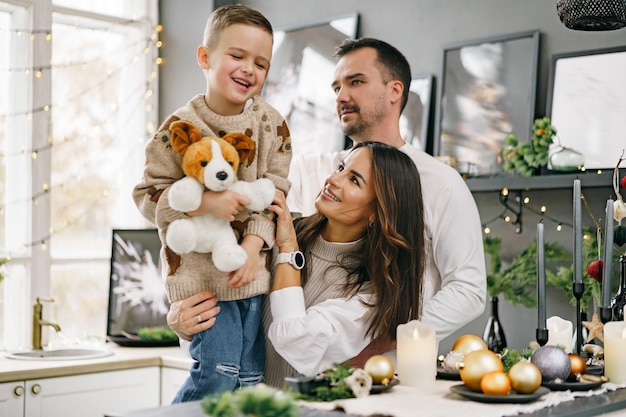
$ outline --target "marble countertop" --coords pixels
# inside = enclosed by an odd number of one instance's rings
[[[114,353],[109,356],[92,359],[68,360],[19,360],[6,357],[4,352],[0,352],[0,383],[6,382],[92,373],[152,366],[158,366],[188,370],[192,360],[184,353],[180,347],[147,347],[121,347],[108,342],[105,347]]]

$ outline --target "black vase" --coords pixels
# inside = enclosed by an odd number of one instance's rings
[[[483,340],[486,342],[489,349],[496,353],[501,353],[507,346],[506,338],[498,314],[498,303],[499,301],[497,296],[491,298],[491,313],[484,331]]]
[[[615,296],[611,299],[612,319],[614,321],[624,321],[624,307],[626,303],[626,256],[622,255],[619,260],[620,285]]]

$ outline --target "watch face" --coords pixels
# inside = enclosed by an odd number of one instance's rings
[[[294,253],[293,260],[296,268],[301,269],[303,268],[305,263],[305,259],[303,253],[299,251],[295,252]]]

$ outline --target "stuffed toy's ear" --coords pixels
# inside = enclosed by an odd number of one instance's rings
[[[240,160],[240,162],[247,161],[250,157],[254,155],[255,147],[255,143],[252,139],[245,135],[241,133],[227,133],[222,139],[234,146],[238,153]]]
[[[176,121],[171,124],[169,129],[171,133],[170,141],[173,149],[177,152],[182,155],[186,152],[187,148],[192,144],[202,139],[202,133],[192,124],[185,121]]]

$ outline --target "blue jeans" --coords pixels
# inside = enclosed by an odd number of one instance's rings
[[[194,362],[190,369],[190,374],[174,398],[172,403],[176,403],[200,400],[208,394],[234,390],[234,389],[256,384],[264,381],[263,377],[265,362],[265,355],[264,336],[262,323],[263,303],[263,294],[248,299],[219,302],[220,312],[212,328],[194,335],[189,350]]]

